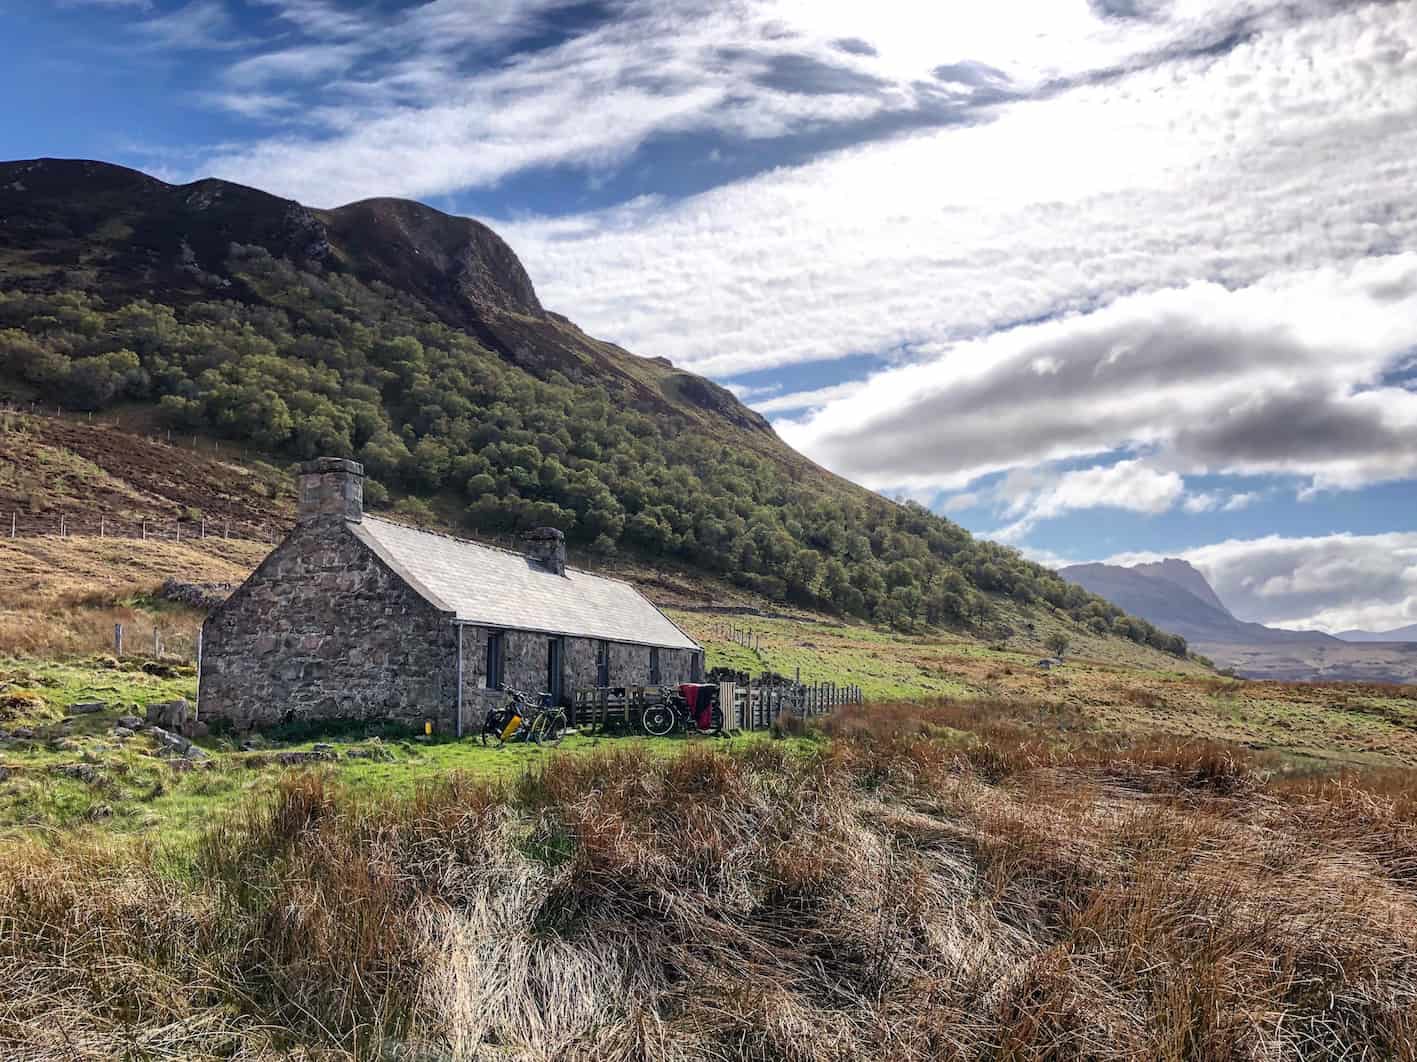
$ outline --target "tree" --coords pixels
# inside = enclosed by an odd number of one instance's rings
[[[1061,631],[1057,631],[1049,634],[1045,640],[1045,645],[1055,656],[1060,658],[1065,655],[1070,646],[1070,640],[1066,634]]]

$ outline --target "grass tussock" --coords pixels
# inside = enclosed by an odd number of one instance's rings
[[[136,1058],[278,1057],[296,1046],[316,1057],[489,1059],[1241,1059],[1417,1057],[1417,809],[1410,775],[1271,778],[1268,764],[1228,747],[1157,740],[1107,744],[1046,705],[936,705],[845,710],[824,722],[825,741],[758,741],[727,751],[695,745],[669,758],[634,749],[554,757],[510,783],[451,776],[403,801],[353,802],[320,773],[294,776],[210,829],[185,862],[150,851],[22,845],[0,865],[0,968],[21,971],[0,987],[0,1057],[111,1057],[114,1044],[137,1044]]]

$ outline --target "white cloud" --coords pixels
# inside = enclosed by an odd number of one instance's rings
[[[222,0],[193,0],[173,11],[146,19],[138,24],[138,28],[151,46],[164,49],[189,50],[222,50],[236,48],[248,43],[234,32],[234,24]]]
[[[1182,506],[1186,512],[1195,514],[1211,511],[1220,506],[1220,499],[1215,493],[1203,492],[1187,496],[1183,501]]]
[[[1276,535],[1250,540],[1231,540],[1188,550],[1176,554],[1199,568],[1232,612],[1241,618],[1289,628],[1315,628],[1333,632],[1353,628],[1386,630],[1417,622],[1417,531],[1367,535],[1340,534],[1292,539]],[[1130,564],[1161,559],[1159,554],[1131,553],[1109,558],[1108,563]]]
[[[858,147],[798,168],[776,171],[672,205],[649,201],[593,215],[500,225],[527,262],[545,300],[632,349],[665,355],[698,371],[729,374],[770,366],[902,347],[922,354],[1023,321],[1103,305],[1126,293],[1175,287],[1205,276],[1229,287],[1255,283],[1272,272],[1345,262],[1417,244],[1417,125],[1410,118],[1410,100],[1417,97],[1417,3],[1357,7],[1300,25],[1263,31],[1225,55],[1186,59],[1001,109],[995,121]]]
[[[759,413],[767,414],[823,407],[832,402],[847,400],[864,390],[865,381],[853,381],[807,391],[802,391],[749,402]]]
[[[1274,277],[1234,291],[1213,283],[1120,298],[1106,308],[957,344],[933,360],[878,373],[857,393],[797,421],[777,422],[786,441],[843,475],[873,485],[961,488],[984,474],[1106,453],[1146,449],[1154,466],[1182,474],[1286,475],[1301,477],[1318,489],[1344,489],[1417,475],[1417,393],[1382,382],[1385,370],[1417,342],[1417,255],[1400,255]],[[1056,371],[1041,377],[1032,368],[1040,357],[1057,363]],[[1226,502],[1235,509],[1255,499]]]
[[[983,494],[979,492],[963,492],[951,496],[943,500],[939,505],[939,511],[946,513],[953,513],[971,509],[984,503],[985,499]]]
[[[1243,492],[1233,494],[1226,500],[1222,507],[1223,511],[1229,512],[1243,510],[1262,498],[1262,494],[1258,492]]]
[[[999,492],[1009,499],[1005,511],[1007,516],[1018,518],[1012,524],[990,533],[988,537],[1011,543],[1024,536],[1039,522],[1071,511],[1098,508],[1112,508],[1153,515],[1170,510],[1184,494],[1183,478],[1174,472],[1157,470],[1139,459],[1119,461],[1111,465],[1068,471],[1049,481],[1035,472],[1006,479]]]

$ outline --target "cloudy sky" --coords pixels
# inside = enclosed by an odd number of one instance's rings
[[[1049,563],[1157,554],[1191,558],[1242,617],[1293,625],[1393,627],[1417,620],[1417,0],[996,0],[982,5],[904,0],[0,0],[0,94],[24,105],[0,110],[0,157],[81,156],[124,162],[175,181],[216,174],[321,206],[392,193],[490,221],[522,255],[544,301],[597,335],[715,377],[771,418],[787,441],[834,470],[891,495],[905,494]]]

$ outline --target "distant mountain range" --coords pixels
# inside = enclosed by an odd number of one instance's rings
[[[1068,566],[1059,570],[1061,576],[1164,629],[1194,642],[1256,645],[1267,644],[1312,644],[1338,641],[1333,636],[1315,631],[1295,631],[1239,620],[1230,613],[1203,575],[1186,561],[1168,557],[1164,561],[1127,567],[1100,563]]]
[[[1334,636],[1317,631],[1276,628],[1235,618],[1200,572],[1184,560],[1170,559],[1127,567],[1096,563],[1060,568],[1059,575],[1170,632],[1184,636],[1195,650],[1246,677],[1286,680],[1316,680],[1417,683],[1417,624],[1381,633],[1350,629]]]
[[[1335,636],[1344,641],[1361,643],[1372,642],[1417,642],[1417,623],[1386,631],[1376,632],[1355,629],[1340,632]]]

